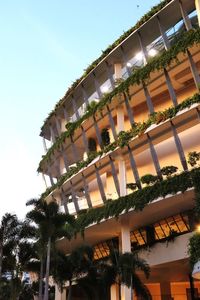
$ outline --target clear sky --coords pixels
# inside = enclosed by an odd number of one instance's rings
[[[6,212],[15,212],[22,218],[25,213],[25,202],[32,197],[37,197],[44,189],[43,183],[40,176],[38,176],[36,170],[42,154],[43,154],[42,141],[39,136],[40,128],[47,115],[54,105],[65,93],[69,85],[82,74],[84,69],[95,59],[100,55],[102,51],[125,31],[134,25],[138,19],[154,5],[158,3],[158,0],[143,1],[139,0],[103,0],[99,1],[91,0],[56,0],[20,0],[0,1],[1,6],[0,19],[0,139],[1,143],[0,152],[0,217]]]

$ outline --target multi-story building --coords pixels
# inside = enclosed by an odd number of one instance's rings
[[[117,245],[123,253],[135,249],[140,250],[140,256],[147,260],[151,268],[151,276],[146,283],[154,300],[165,299],[183,300],[191,299],[192,280],[189,275],[190,271],[187,250],[188,240],[194,229],[194,223],[192,210],[194,207],[195,187],[191,179],[192,168],[188,161],[188,154],[200,152],[200,94],[200,0],[165,0],[151,10],[133,27],[103,53],[72,86],[58,103],[45,121],[40,134],[44,142],[45,154],[40,162],[38,171],[42,173],[47,189],[43,196],[48,201],[57,200],[67,213],[77,215],[78,224],[85,232],[85,241],[79,235],[71,241],[62,240],[61,244],[67,253],[80,244],[85,243],[94,246],[96,259],[107,256],[112,246]],[[122,299],[130,300],[130,289],[123,287],[122,292]],[[111,300],[116,300],[118,296],[117,288],[113,286],[111,290]],[[200,284],[194,281],[194,292],[200,295]],[[169,172],[162,168],[174,165]]]

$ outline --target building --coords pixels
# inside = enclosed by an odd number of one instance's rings
[[[140,254],[151,265],[151,277],[146,283],[154,300],[167,299],[182,300],[191,299],[191,280],[189,268],[187,249],[188,240],[195,228],[192,211],[194,204],[194,185],[190,179],[192,168],[188,161],[188,153],[200,152],[200,120],[200,28],[200,0],[165,0],[155,7],[108,49],[88,68],[83,76],[73,84],[64,97],[59,101],[42,126],[40,135],[43,139],[45,152],[37,170],[42,173],[47,189],[42,196],[48,201],[57,200],[66,212],[77,215],[80,225],[85,228],[85,241],[95,247],[95,257],[98,259],[109,254],[110,248],[115,242],[123,253],[135,249],[141,249]],[[83,239],[79,236],[72,241],[62,240],[62,246],[66,252],[83,243]],[[122,299],[126,300],[130,299],[130,291],[126,288],[122,288]],[[170,175],[163,167],[172,166],[177,167],[177,173]],[[118,294],[117,289],[114,285],[111,290],[111,300],[117,300]],[[200,295],[200,283],[194,282],[195,293]],[[80,215],[78,214],[80,210],[86,210]],[[171,168],[172,174],[176,168]],[[147,174],[154,175],[142,177]],[[101,212],[101,218],[97,212]]]

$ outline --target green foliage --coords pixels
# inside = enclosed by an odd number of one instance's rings
[[[84,74],[71,85],[68,89],[64,97],[57,102],[54,108],[49,114],[47,118],[45,119],[44,124],[41,129],[41,131],[42,131],[47,121],[54,115],[56,110],[64,103],[66,99],[70,94],[83,79],[100,63],[102,59],[106,56],[116,47],[124,40],[133,32],[146,22],[156,13],[166,5],[173,0],[165,0],[155,6],[147,13],[131,28],[127,31],[122,34],[113,44],[108,46],[107,50],[102,51],[102,55],[88,66],[85,70]]]
[[[104,147],[109,145],[110,143],[110,137],[108,128],[104,128],[103,130],[102,128],[101,136],[102,140],[102,144]]]
[[[188,252],[190,259],[190,263],[192,269],[194,265],[194,264],[200,260],[200,234],[198,233],[196,233],[189,239]]]
[[[162,71],[164,67],[168,67],[176,60],[179,53],[185,53],[188,48],[200,43],[200,29],[195,30],[191,30],[184,33],[181,36],[172,47],[168,50],[161,53],[159,57],[155,57],[142,68],[134,71],[128,79],[127,79],[114,89],[111,93],[107,94],[96,104],[95,108],[93,107],[92,111],[87,112],[78,120],[70,124],[69,128],[66,132],[62,133],[54,145],[49,149],[47,153],[43,158],[44,161],[49,158],[55,149],[59,148],[62,143],[66,137],[73,135],[74,131],[81,125],[83,121],[87,119],[95,113],[93,112],[101,111],[104,107],[106,105],[110,103],[114,97],[128,91],[131,85],[138,85],[143,83],[148,80],[151,73],[157,71]],[[176,108],[168,110],[161,112],[155,113],[151,115],[153,122],[157,124],[164,121],[170,117],[170,113],[174,115],[174,110],[178,109],[180,104]],[[138,134],[139,135],[145,131],[145,126],[147,125],[144,121],[141,125],[141,129],[139,125],[137,126]],[[38,170],[39,172],[41,169],[41,163]]]
[[[188,155],[188,162],[192,167],[197,165],[197,163],[200,159],[200,152],[192,151],[194,152],[189,152]]]
[[[138,187],[137,183],[127,183],[126,186],[126,188],[132,190],[133,191],[137,189]]]
[[[77,217],[77,225],[78,231],[82,231],[88,226],[94,223],[98,223],[104,219],[112,218],[113,217],[117,217],[125,211],[127,212],[132,209],[139,211],[143,209],[146,205],[150,203],[154,200],[160,197],[164,197],[170,194],[175,194],[179,192],[183,193],[188,189],[193,187],[193,186],[197,187],[197,183],[199,186],[200,174],[200,168],[189,171],[185,171],[178,175],[173,176],[164,180],[154,183],[154,185],[145,187],[130,194],[119,198],[115,201],[108,201],[104,206],[95,208],[88,209],[87,213],[81,215]]]
[[[140,179],[142,183],[148,185],[156,183],[158,180],[158,176],[156,176],[151,174],[147,174],[143,176],[140,178]]]
[[[72,176],[80,171],[84,167],[88,166],[88,164],[92,162],[92,160],[99,156],[106,153],[110,151],[114,151],[118,146],[121,148],[127,146],[132,138],[139,136],[144,133],[145,130],[153,124],[155,124],[155,120],[157,113],[153,113],[155,114],[150,115],[147,121],[142,123],[134,123],[131,128],[128,132],[122,131],[120,132],[116,141],[104,147],[103,150],[97,152],[93,151],[89,154],[88,159],[84,161],[78,163],[76,167],[70,167],[68,171],[63,175],[59,178],[58,182],[51,187],[46,189],[46,190],[41,196],[43,199],[47,196],[54,190],[58,187],[61,187],[64,182]],[[168,118],[172,118],[176,116],[177,113],[186,108],[188,108],[192,105],[200,102],[200,94],[196,94],[192,97],[188,98],[184,101],[175,107],[171,107],[165,110],[165,116],[168,116]],[[93,144],[90,149],[94,149],[94,145]],[[91,144],[95,143],[91,140]]]
[[[175,166],[166,166],[161,169],[161,174],[167,177],[169,177],[173,174],[177,172],[178,168]]]

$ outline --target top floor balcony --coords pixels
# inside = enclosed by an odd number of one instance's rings
[[[148,60],[157,55],[174,43],[176,37],[183,31],[189,28],[198,26],[195,2],[194,0],[175,0],[169,1],[162,2],[166,5],[159,10],[160,6],[154,9],[135,27],[130,30],[130,34],[125,34],[126,38],[119,42],[103,55],[98,64],[94,64],[94,68],[87,72],[84,77],[70,88],[62,100],[58,103],[53,111],[42,126],[41,135],[45,140],[50,141],[44,148],[48,148],[65,129],[66,123],[76,121],[84,114],[89,103],[93,101],[99,101],[105,93],[111,92],[119,81],[128,78],[134,70],[140,68],[146,64]]]

